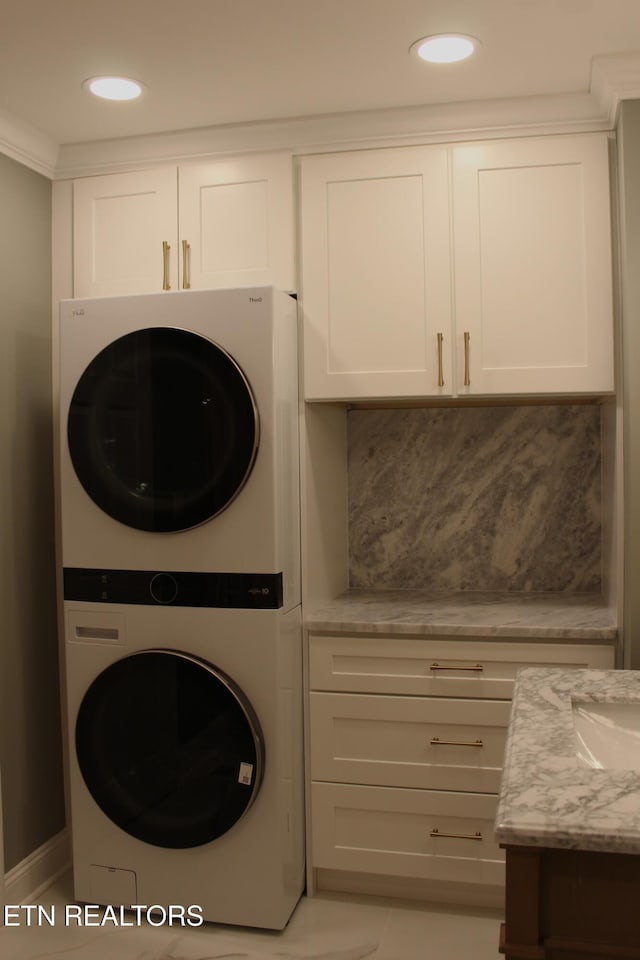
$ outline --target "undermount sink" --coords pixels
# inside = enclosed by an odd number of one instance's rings
[[[573,701],[573,719],[576,741],[576,756],[583,766],[599,769],[613,769],[640,770],[640,702],[607,702]]]

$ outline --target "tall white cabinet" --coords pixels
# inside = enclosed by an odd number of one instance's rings
[[[607,136],[596,134],[353,152],[301,159],[302,287],[305,348],[305,395],[308,400],[528,394],[607,393],[613,390],[613,346],[611,237]]]
[[[272,284],[284,290],[295,290],[292,155],[281,152],[215,159],[207,163],[155,168],[141,172],[107,175],[76,180],[73,185],[74,297],[138,294],[172,289],[237,287]]]
[[[378,150],[308,157],[301,161],[301,216],[302,296],[304,323],[305,395],[308,400],[318,399],[450,393],[452,372],[450,238],[448,148],[439,146]]]
[[[465,386],[463,363],[458,361],[457,380],[459,392],[474,394],[609,392],[613,390],[612,270],[608,141],[603,135],[492,142],[453,149],[453,207],[456,334],[459,343],[468,332],[468,382]]]

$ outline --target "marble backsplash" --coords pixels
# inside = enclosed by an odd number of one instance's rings
[[[350,588],[600,593],[602,574],[601,413],[598,405],[351,410],[348,415],[349,562]]]

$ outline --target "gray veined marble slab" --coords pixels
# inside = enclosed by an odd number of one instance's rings
[[[348,415],[349,585],[363,589],[399,589],[599,593],[602,583],[602,485],[601,410],[598,405],[545,405],[460,408],[439,408],[350,411]]]
[[[496,823],[496,839],[503,844],[539,846],[632,854],[640,854],[640,771],[591,769],[582,765],[577,758],[572,709],[573,701],[610,701],[640,703],[640,671],[612,670],[567,670],[547,668],[525,668],[518,673],[515,688]]]
[[[311,629],[393,634],[526,638],[612,642],[617,638],[616,619],[599,596],[579,595],[454,592],[429,592],[405,590],[352,590],[306,613],[306,622]]]

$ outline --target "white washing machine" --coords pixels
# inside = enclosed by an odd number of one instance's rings
[[[244,594],[241,577],[250,574],[250,587],[271,594],[274,608],[290,609],[300,603],[297,349],[295,300],[280,291],[269,287],[233,290],[191,291],[114,298],[62,301],[60,313],[61,452],[60,479],[65,597],[111,603],[111,572],[162,571],[236,575],[236,604],[251,606],[254,595]],[[191,602],[212,603],[210,593]],[[257,587],[255,575],[267,577]],[[160,602],[168,602],[164,586]]]
[[[289,296],[269,287],[62,302],[60,315],[61,429],[60,477],[71,812],[75,897],[95,904],[201,906],[205,920],[278,928],[285,925],[303,887],[303,798],[296,304]]]
[[[123,603],[96,604],[65,601],[70,780],[75,898],[94,904],[200,907],[206,921],[282,929],[302,893],[304,878],[304,832],[300,607],[288,611],[190,608]]]

